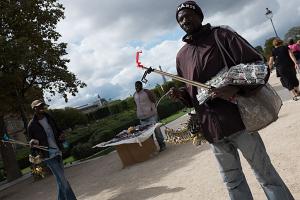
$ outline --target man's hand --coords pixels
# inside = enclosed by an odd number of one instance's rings
[[[178,100],[178,99],[182,98],[181,93],[177,88],[173,87],[171,87],[169,91],[169,97],[174,100]]]
[[[33,148],[34,146],[39,145],[39,141],[35,139],[31,139],[29,142],[30,147]]]
[[[238,92],[239,88],[234,86],[223,86],[225,87],[217,88],[216,88],[211,91],[213,99],[214,98],[221,98],[227,100],[234,96],[237,92]]]

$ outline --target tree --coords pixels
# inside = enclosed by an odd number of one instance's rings
[[[263,46],[256,46],[255,48],[257,52],[258,52],[262,55],[264,55],[264,51],[262,47]]]
[[[288,41],[290,39],[299,40],[300,38],[300,26],[298,26],[290,28],[286,34],[285,35],[285,41]]]
[[[86,115],[82,113],[78,110],[73,108],[67,108],[63,109],[57,109],[49,110],[49,112],[56,120],[59,127],[59,128],[64,129],[69,129],[67,128],[75,129],[73,128],[77,125],[85,125],[88,123],[88,119]]]
[[[0,151],[4,166],[4,169],[6,173],[6,177],[7,181],[11,181],[16,179],[20,177],[22,175],[18,164],[16,158],[15,152],[13,148],[13,145],[8,143],[4,143],[0,142]],[[2,139],[5,132],[6,134],[6,127],[4,123],[3,116],[2,114],[0,117],[0,136]]]
[[[272,37],[268,39],[265,41],[264,54],[264,56],[268,61],[269,59],[272,54],[273,45],[272,43],[275,38],[276,37]]]
[[[163,96],[165,92],[164,93],[164,89],[162,85],[156,84],[155,88],[151,90],[155,95],[155,96],[157,99],[157,100],[162,96]]]
[[[264,61],[266,61],[265,53],[263,47],[261,46],[256,46],[255,48],[257,52],[261,54],[263,57]]]
[[[61,95],[66,101],[68,100],[67,93],[75,96],[78,91],[78,87],[84,87],[86,84],[77,79],[75,75],[69,71],[66,64],[70,61],[65,57],[66,53],[66,43],[57,42],[61,35],[55,30],[58,21],[64,18],[64,7],[55,0],[29,0],[25,1],[17,0],[4,0],[0,2],[1,11],[0,46],[0,68],[2,72],[14,74],[16,79],[14,88],[12,88],[15,92],[18,99],[20,99],[20,104],[24,103],[26,93],[31,87],[36,86],[49,93],[53,96],[57,94]]]
[[[64,18],[64,8],[62,4],[58,3],[58,0],[0,0],[0,72],[3,80],[9,80],[10,84],[0,84],[0,91],[4,91],[6,95],[0,94],[0,105],[11,109],[4,112],[10,112],[16,110],[21,113],[24,122],[24,126],[27,127],[27,120],[25,112],[25,108],[30,104],[30,98],[32,89],[37,89],[43,92],[48,92],[51,96],[59,94],[68,102],[68,93],[74,96],[78,93],[78,87],[84,87],[87,85],[79,80],[72,72],[68,71],[67,64],[69,61],[66,57],[66,43],[58,42],[60,35],[55,29],[58,22]]]
[[[9,105],[16,101],[16,99],[11,95],[11,91],[3,89],[9,86],[9,85],[14,83],[12,77],[6,76],[3,75],[5,74],[1,74],[0,77],[0,105],[1,103],[0,110],[0,139],[2,139],[4,135],[7,131],[6,130],[6,126],[4,120],[5,113],[12,111],[14,109]],[[0,142],[0,151],[4,166],[4,169],[6,173],[6,177],[7,181],[11,181],[16,179],[22,175],[19,167],[17,162],[15,152],[12,144]]]

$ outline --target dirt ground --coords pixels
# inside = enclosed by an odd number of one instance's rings
[[[113,152],[107,155],[66,169],[66,175],[74,190],[79,200],[144,200],[148,199],[155,200],[225,200],[229,198],[219,174],[217,164],[215,160],[208,144],[196,147],[191,144],[185,144],[181,145],[168,145],[168,149],[147,161],[122,169],[122,165],[117,152]],[[300,199],[300,150],[300,100],[297,102],[291,100],[291,96],[281,86],[277,78],[272,74],[270,82],[282,97],[284,102],[279,118],[277,121],[261,131],[261,135],[264,141],[273,164],[289,188],[296,199]],[[4,190],[0,191],[0,200],[52,200],[56,199],[56,188],[54,176],[50,176],[42,180],[34,182],[32,178],[27,179]],[[243,169],[249,184],[255,200],[265,200],[266,198],[263,192],[255,178],[248,164],[241,156]],[[184,116],[168,126],[173,127],[185,120]]]

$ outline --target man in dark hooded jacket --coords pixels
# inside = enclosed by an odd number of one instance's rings
[[[61,130],[57,126],[55,121],[50,115],[45,112],[45,108],[46,104],[40,100],[36,100],[32,102],[31,106],[34,111],[33,119],[29,123],[28,128],[28,132],[33,155],[40,155],[44,163],[49,167],[56,179],[58,191],[58,200],[76,200],[75,195],[71,187],[64,174],[64,168],[62,158],[62,154],[61,150],[62,148],[62,144],[64,140],[64,136]],[[48,151],[40,150],[34,147],[35,145],[39,145],[48,147]]]
[[[252,168],[256,176],[266,195],[269,200],[290,200],[294,199],[286,186],[274,168],[267,153],[263,142],[257,131],[250,134],[246,131],[238,109],[237,105],[228,100],[236,94],[245,94],[251,89],[244,86],[227,86],[220,88],[214,89],[214,98],[201,105],[197,101],[197,88],[193,86],[188,85],[184,88],[176,89],[172,89],[171,97],[180,99],[186,104],[191,107],[195,107],[196,112],[200,117],[200,122],[204,136],[210,143],[220,168],[220,172],[226,185],[229,195],[232,200],[249,200],[253,199],[252,195],[242,170],[238,152],[239,149]],[[213,77],[225,66],[231,67],[235,64],[256,62],[261,60],[262,58],[248,42],[236,33],[228,29],[217,27],[213,28],[210,24],[202,25],[204,16],[200,7],[193,1],[187,1],[177,6],[176,19],[180,26],[187,34],[183,37],[183,41],[186,43],[180,50],[177,55],[176,62],[178,75],[184,78],[203,83],[209,80]],[[219,48],[216,42],[216,36],[229,54],[223,59]]]

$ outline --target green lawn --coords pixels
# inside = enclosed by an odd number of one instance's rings
[[[180,111],[162,120],[160,120],[161,123],[166,124],[171,122],[182,116],[186,114],[191,110],[188,109],[184,109]]]
[[[29,167],[26,168],[21,170],[21,171],[23,175],[26,174],[30,173],[31,172],[31,168]]]
[[[71,163],[77,160],[72,156],[69,157],[63,160],[64,165],[69,164],[67,163]]]

